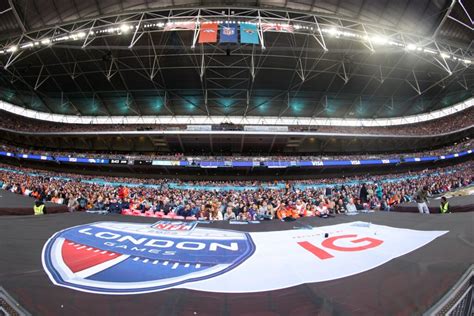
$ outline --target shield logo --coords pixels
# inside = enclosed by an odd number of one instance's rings
[[[112,222],[99,222],[66,229],[55,234],[44,245],[42,255],[43,267],[54,284],[86,292],[106,294],[135,294],[153,292],[167,289],[182,284],[211,278],[225,273],[233,269],[250,257],[255,252],[255,246],[249,234],[242,232],[203,228],[196,228],[190,231],[182,230],[158,230],[147,224]]]
[[[234,35],[234,28],[228,27],[224,27],[223,30],[223,34],[227,36],[231,36]]]

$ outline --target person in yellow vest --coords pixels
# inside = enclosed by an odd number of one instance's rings
[[[33,208],[34,210],[34,215],[42,215],[46,213],[45,207],[44,203],[40,200],[36,200]]]
[[[446,213],[450,213],[449,202],[448,202],[446,197],[444,196],[442,197],[441,198],[440,207],[440,211],[442,214]]]

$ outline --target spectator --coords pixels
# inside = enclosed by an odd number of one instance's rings
[[[368,193],[367,188],[365,183],[363,183],[361,188],[360,191],[360,199],[362,203],[366,203],[368,200]]]
[[[112,198],[108,209],[109,213],[111,213],[120,214],[122,210],[120,203],[119,204],[116,198]]]
[[[273,218],[272,209],[274,209],[270,206],[268,204],[266,201],[263,201],[261,205],[258,207],[257,218],[259,220],[268,220]]]
[[[427,205],[428,199],[427,200],[428,194],[428,188],[427,186],[423,186],[417,193],[415,198],[418,208],[419,212],[422,214],[428,214],[430,213],[429,209]]]
[[[234,214],[233,210],[231,206],[228,206],[226,209],[226,211],[224,215],[224,220],[228,221],[230,220],[234,220],[236,219],[235,212]]]
[[[444,196],[442,197],[441,198],[440,207],[440,211],[442,214],[449,213],[450,213],[450,210],[449,203],[446,197]]]
[[[356,206],[353,201],[353,199],[350,199],[348,204],[346,206],[346,215],[351,215],[358,214],[358,212]]]
[[[79,204],[76,198],[73,197],[72,194],[69,196],[68,203],[68,208],[69,212],[74,212],[78,210]]]
[[[42,200],[36,200],[33,209],[34,207],[34,215],[42,215],[46,213],[46,209],[44,204]]]

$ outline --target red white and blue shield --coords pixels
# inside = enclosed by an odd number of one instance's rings
[[[57,233],[48,240],[43,249],[42,258],[45,270],[54,284],[87,292],[107,294],[134,294],[158,291],[182,284],[211,278],[222,274],[233,269],[252,255],[256,248],[249,234],[242,232],[202,228],[196,228],[191,231],[174,231],[158,230],[146,224],[111,222],[99,222],[70,228]]]
[[[229,36],[234,35],[234,32],[235,28],[228,27],[224,27],[222,32],[224,33],[222,34]]]

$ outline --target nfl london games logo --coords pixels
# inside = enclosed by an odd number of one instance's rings
[[[54,284],[86,292],[106,294],[135,294],[159,291],[178,285],[212,278],[232,270],[251,256],[255,250],[255,246],[249,234],[244,232],[178,226],[167,226],[169,222],[156,225],[113,222],[98,222],[69,228],[57,233],[46,242],[42,254],[43,267]]]

